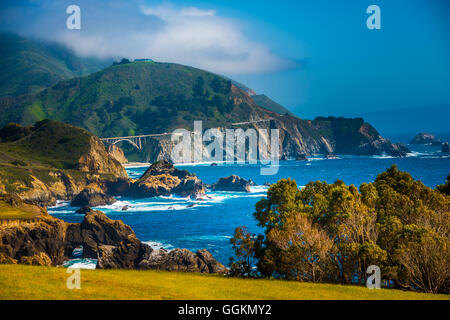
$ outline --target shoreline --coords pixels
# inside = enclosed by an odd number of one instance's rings
[[[122,163],[122,166],[125,168],[142,167],[146,167],[146,166],[150,167],[151,165],[151,163],[132,162],[128,162],[130,163]]]

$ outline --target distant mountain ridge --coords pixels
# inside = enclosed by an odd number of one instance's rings
[[[375,129],[361,119],[321,118],[312,121],[299,119],[265,96],[254,95],[249,89],[242,90],[231,80],[203,70],[172,63],[161,63],[150,60],[131,62],[124,58],[122,61],[92,74],[58,82],[54,85],[37,93],[4,98],[0,99],[0,127],[12,121],[26,126],[47,118],[68,123],[83,128],[100,137],[127,136],[141,134],[167,133],[179,128],[192,129],[194,120],[203,120],[203,129],[212,128],[232,128],[234,123],[249,123],[246,128],[265,129],[280,129],[281,155],[286,158],[315,153],[386,154],[401,156],[406,154],[407,149],[382,138]],[[145,161],[166,159],[170,150],[170,143],[157,140],[147,144],[142,152],[135,156]],[[37,85],[44,86],[46,82],[42,83],[35,79]],[[253,122],[264,119],[269,121],[262,123]],[[43,59],[42,64],[46,65],[47,60]],[[127,150],[127,158],[131,150]]]
[[[65,80],[94,72],[106,67],[106,61],[89,58],[81,58],[77,56],[70,50],[62,45],[23,38],[17,35],[9,33],[0,33],[0,97],[11,96],[30,93],[34,93],[51,86],[62,80]]]

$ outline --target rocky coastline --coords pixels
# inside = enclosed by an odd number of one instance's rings
[[[97,269],[146,269],[208,273],[226,273],[227,269],[213,258],[207,250],[200,250],[195,253],[185,249],[177,249],[170,252],[163,250],[155,250],[138,239],[132,229],[121,221],[115,221],[110,219],[102,212],[90,209],[85,212],[83,223],[68,223],[44,213],[38,217],[36,222],[24,222],[10,225],[6,224],[0,226],[0,263],[41,265],[50,266],[57,266],[70,259],[75,248],[82,246],[83,250],[82,258],[97,259]]]
[[[8,219],[0,225],[0,263],[18,263],[44,265],[60,265],[71,257],[75,248],[83,247],[83,258],[97,259],[97,267],[105,269],[155,269],[159,270],[216,273],[226,273],[227,269],[213,258],[207,250],[193,252],[183,249],[176,249],[172,251],[155,250],[138,239],[132,229],[120,221],[113,221],[103,213],[90,208],[114,203],[117,196],[141,198],[176,195],[181,197],[204,198],[207,189],[215,191],[249,192],[253,182],[234,175],[220,179],[212,185],[206,185],[195,175],[186,170],[180,170],[166,160],[154,162],[139,179],[130,179],[120,162],[125,162],[122,151],[117,147],[110,147],[108,152],[101,140],[82,129],[54,121],[43,121],[32,127],[8,126],[0,132],[0,147],[7,151],[0,163],[6,172],[14,170],[21,175],[13,183],[0,175],[0,194],[13,194],[15,198],[8,203],[0,199],[13,210],[27,206],[35,208],[36,213],[30,219]],[[81,209],[76,211],[85,215],[82,223],[67,223],[48,214],[43,207],[55,204],[57,200],[71,201],[71,205]],[[361,151],[365,148],[368,153],[384,144],[397,150],[393,145],[380,138],[360,144]],[[22,153],[8,152],[19,148],[23,149]],[[345,148],[335,144],[330,150]],[[55,157],[46,156],[56,149]],[[75,145],[76,149],[66,152]],[[405,151],[399,147],[399,153]],[[6,192],[13,187],[13,192]],[[22,161],[25,165],[19,166]]]

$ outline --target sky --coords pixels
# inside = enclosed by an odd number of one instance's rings
[[[320,0],[316,1],[286,0],[271,1],[237,0],[194,1],[188,0],[157,1],[133,0],[129,1],[61,0],[4,1],[0,5],[0,30],[57,41],[66,44],[81,55],[103,57],[152,58],[158,61],[181,63],[225,75],[245,84],[260,94],[265,94],[301,117],[310,118],[317,116],[367,116],[377,119],[388,116],[390,111],[399,110],[396,114],[408,116],[408,109],[419,114],[409,126],[420,126],[420,113],[440,109],[439,121],[427,120],[419,129],[431,129],[450,132],[449,126],[441,118],[450,115],[450,0]],[[66,25],[66,7],[76,3],[81,9],[81,30],[67,30]],[[372,4],[378,5],[381,12],[381,29],[369,30],[366,24],[369,15],[365,10]]]

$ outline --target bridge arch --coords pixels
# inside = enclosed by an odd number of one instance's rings
[[[141,150],[140,146],[135,143],[135,142],[130,139],[122,138],[124,139],[120,139],[109,142],[110,145],[115,145],[120,142],[127,142],[131,144],[133,146],[139,150]]]

